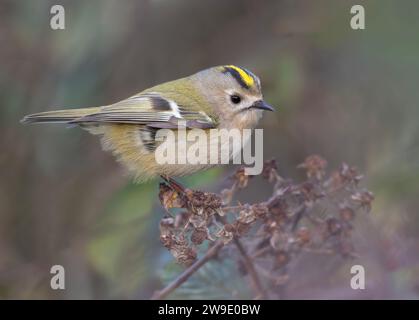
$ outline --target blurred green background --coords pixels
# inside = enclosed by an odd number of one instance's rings
[[[300,266],[295,272],[284,298],[418,298],[419,292],[419,104],[419,18],[419,2],[406,0],[336,1],[251,0],[207,1],[177,0],[122,1],[102,0],[70,0],[51,1],[0,0],[0,298],[51,298],[55,299],[126,298],[147,298],[170,277],[163,272],[171,258],[159,242],[158,223],[163,214],[157,199],[158,181],[135,186],[109,153],[102,152],[97,138],[78,128],[67,129],[58,125],[40,126],[21,126],[19,120],[26,114],[66,107],[98,106],[118,101],[152,85],[191,74],[203,68],[221,64],[235,64],[248,68],[261,78],[266,100],[279,110],[265,118],[259,126],[264,128],[264,158],[277,157],[282,176],[302,178],[295,166],[311,153],[322,154],[334,168],[344,161],[357,166],[367,177],[365,184],[376,196],[372,213],[360,221],[355,233],[356,245],[360,258],[355,261],[341,262],[317,260]],[[183,180],[188,186],[220,191],[220,182],[231,167],[198,174]],[[350,265],[357,263],[366,267],[367,291],[350,290]],[[50,290],[50,266],[61,263],[66,269],[66,291]],[[350,7],[355,4],[363,4],[366,11],[366,30],[355,31],[350,28]],[[66,29],[55,31],[50,28],[50,7],[58,3],[66,8]],[[245,201],[263,200],[271,191],[265,183],[254,182],[258,186],[241,194]],[[232,295],[209,290],[200,291],[195,288],[194,295],[181,297],[225,298]],[[236,275],[235,267],[228,260],[216,267]],[[244,288],[236,287],[234,297],[248,297]]]

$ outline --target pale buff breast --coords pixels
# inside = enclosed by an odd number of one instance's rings
[[[249,140],[249,135],[243,133],[243,129],[253,128],[257,123],[260,117],[259,112],[250,112],[245,116],[238,115],[235,120],[220,126],[223,131],[217,133],[213,129],[205,130],[204,138],[200,138],[189,136],[190,140],[184,141],[184,136],[178,134],[177,130],[173,130],[174,136],[174,155],[169,164],[159,164],[156,160],[156,152],[151,151],[145,147],[140,137],[139,132],[140,127],[136,125],[111,125],[103,126],[101,131],[103,149],[112,151],[120,162],[133,174],[136,180],[141,181],[145,181],[156,177],[160,175],[165,175],[175,177],[187,175],[219,165],[224,164],[234,158],[237,154],[241,152],[241,147]],[[191,163],[191,158],[187,155],[196,155]],[[195,130],[186,130],[188,135]],[[179,139],[185,142],[180,143]],[[158,144],[157,149],[162,145]],[[197,129],[194,133],[198,134]]]

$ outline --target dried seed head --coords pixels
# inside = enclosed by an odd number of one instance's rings
[[[287,216],[288,206],[285,200],[280,197],[276,197],[268,204],[268,208],[269,212],[272,216],[285,218]]]
[[[240,167],[235,173],[233,177],[233,178],[237,184],[237,186],[239,189],[243,189],[247,187],[249,179],[250,176],[245,174],[245,169],[244,167]]]
[[[172,218],[163,218],[160,222],[159,228],[160,230],[160,240],[161,242],[165,247],[170,249],[174,244],[174,235],[173,231],[174,225],[174,219]]]
[[[339,211],[340,218],[344,221],[347,222],[349,222],[353,220],[355,216],[355,213],[353,209],[347,206],[342,206]]]
[[[340,168],[339,173],[344,182],[352,182],[356,184],[360,181],[363,177],[358,171],[355,167],[349,167],[346,163],[342,163],[342,164]]]
[[[306,181],[306,182],[301,183],[296,189],[295,193],[299,194],[298,193],[302,194],[306,202],[313,202],[325,196],[324,192],[321,191],[318,187],[318,186],[311,182]]]
[[[173,254],[177,262],[182,265],[189,266],[195,261],[197,257],[197,253],[195,249],[191,247],[182,247],[174,253]]]
[[[361,206],[361,207],[365,209],[369,212],[371,210],[371,206],[372,202],[374,199],[374,194],[369,191],[365,191],[355,193],[351,198],[353,201],[358,202]]]
[[[311,241],[311,237],[310,230],[306,227],[302,227],[298,229],[296,234],[298,243],[301,245],[303,245],[307,244]]]
[[[352,183],[356,186],[363,177],[363,175],[359,174],[358,170],[354,167],[349,167],[346,163],[342,163],[342,164],[338,170],[332,173],[329,183],[332,190],[336,190],[341,188],[347,185],[348,184]]]
[[[275,181],[277,168],[277,164],[275,159],[271,159],[264,162],[264,164],[262,172],[262,177],[269,180],[269,182],[271,182]]]
[[[312,155],[308,157],[307,157],[303,163],[297,166],[297,168],[300,168],[305,169],[307,177],[310,178],[314,177],[318,179],[319,180],[323,177],[325,173],[325,169],[327,165],[327,161],[321,157],[317,155]]]
[[[272,218],[270,218],[266,220],[263,226],[263,230],[265,234],[271,234],[276,230],[277,230],[280,223],[279,223]]]
[[[252,205],[251,209],[253,212],[256,218],[259,219],[265,218],[269,211],[268,207],[264,204],[260,203],[255,203],[257,204]]]
[[[228,231],[226,227],[224,225],[224,227],[218,230],[215,236],[223,241],[224,244],[228,244],[232,240],[234,235],[233,232],[234,231]],[[227,228],[230,230],[230,227]]]
[[[207,228],[195,228],[192,233],[191,236],[191,242],[196,245],[200,245],[201,244],[208,238],[208,234],[209,232]]]
[[[239,238],[240,237],[244,235],[250,230],[251,226],[251,224],[249,223],[244,223],[240,221],[236,221],[234,224],[235,228],[235,236],[236,234]]]
[[[249,224],[256,220],[256,217],[253,211],[249,208],[245,208],[239,212],[239,215],[237,221],[244,224]]]
[[[210,224],[210,220],[211,216],[210,216],[202,209],[200,209],[191,214],[189,219],[188,221],[193,227],[197,228],[206,227]]]
[[[171,208],[181,208],[185,207],[185,203],[182,197],[175,191],[166,184],[164,183],[160,183],[159,188],[159,198],[161,203],[163,207],[167,210]]]
[[[215,209],[213,210],[220,208],[223,204],[223,203],[220,196],[214,193],[204,192],[196,190],[192,190],[188,189],[185,192],[189,203],[191,207],[196,208],[211,209]]]
[[[175,244],[175,240],[173,239],[172,235],[168,234],[161,234],[160,236],[160,240],[164,247],[165,247],[170,250],[171,249],[173,248]]]
[[[224,227],[225,231],[230,232],[235,232],[235,226],[231,224],[228,223],[224,225]]]
[[[328,218],[326,221],[328,235],[335,235],[339,234],[342,230],[342,225],[338,219],[331,217],[333,218]]]

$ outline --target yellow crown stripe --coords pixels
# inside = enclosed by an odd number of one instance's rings
[[[227,68],[229,68],[233,69],[238,72],[243,81],[248,87],[252,87],[254,84],[254,80],[252,76],[250,75],[244,70],[234,65],[228,65]]]

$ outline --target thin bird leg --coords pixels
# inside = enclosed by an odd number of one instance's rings
[[[185,194],[185,190],[186,188],[182,185],[176,181],[172,178],[165,175],[161,175],[161,178],[174,190],[180,194]]]

